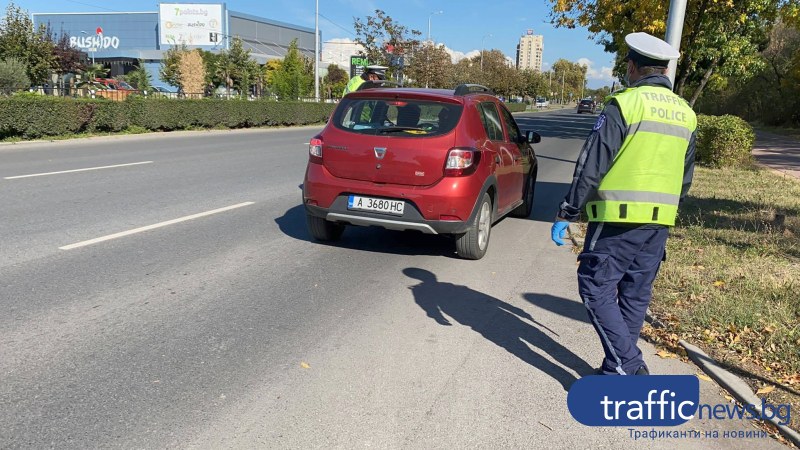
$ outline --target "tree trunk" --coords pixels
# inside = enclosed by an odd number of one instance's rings
[[[714,71],[719,62],[720,57],[716,57],[713,61],[711,65],[707,70],[700,84],[690,100],[689,105],[693,108],[695,103],[699,97]]]

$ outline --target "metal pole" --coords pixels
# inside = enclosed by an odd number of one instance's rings
[[[676,50],[680,51],[680,43],[684,24],[687,0],[671,0],[668,18],[665,40]],[[675,78],[677,67],[677,60],[670,60],[668,67],[668,76],[674,89]]]
[[[562,84],[561,99],[561,103],[563,106],[564,102],[564,78],[565,72],[566,71],[562,72]]]
[[[315,99],[318,103],[320,101],[319,86],[319,68],[320,54],[319,31],[319,0],[316,0],[315,29],[315,75],[314,73],[315,81]]]

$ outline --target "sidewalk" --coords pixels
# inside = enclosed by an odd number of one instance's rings
[[[752,153],[758,163],[778,172],[800,179],[800,141],[788,137],[762,131],[756,131],[756,140],[753,148]]]

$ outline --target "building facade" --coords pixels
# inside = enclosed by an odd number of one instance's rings
[[[528,29],[525,35],[521,36],[517,46],[516,67],[521,70],[530,69],[538,72],[542,72],[543,52],[543,35],[534,35],[532,30]]]
[[[151,75],[154,86],[165,86],[159,77],[160,64],[165,52],[174,46],[180,45],[216,52],[229,48],[233,38],[241,38],[245,48],[250,50],[252,58],[262,65],[272,59],[283,59],[291,42],[296,38],[300,52],[313,60],[315,52],[315,38],[313,29],[228,10],[223,3],[215,4],[160,3],[158,11],[142,12],[43,13],[32,14],[35,26],[43,25],[49,28],[57,38],[64,34],[68,36],[72,46],[86,52],[90,59],[110,69],[109,77],[122,75],[142,64]]]

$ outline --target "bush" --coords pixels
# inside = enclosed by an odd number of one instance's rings
[[[0,94],[7,95],[19,90],[28,88],[31,85],[27,74],[27,67],[24,62],[16,58],[7,58],[0,61]]]
[[[697,150],[696,159],[698,163],[714,167],[720,167],[749,166],[752,162],[751,150],[756,137],[752,127],[740,117],[729,115],[718,116],[698,115],[697,144]]]
[[[526,110],[527,108],[527,104],[525,103],[505,103],[505,105],[511,113],[512,112],[522,112]]]
[[[115,132],[131,129],[157,131],[167,131],[194,128],[215,128],[219,127],[238,128],[259,126],[300,125],[326,122],[336,104],[327,103],[258,101],[214,99],[181,99],[129,97],[124,101],[113,101],[105,99],[78,99],[36,95],[26,95],[0,99],[0,138],[19,137],[30,139],[90,131]]]

